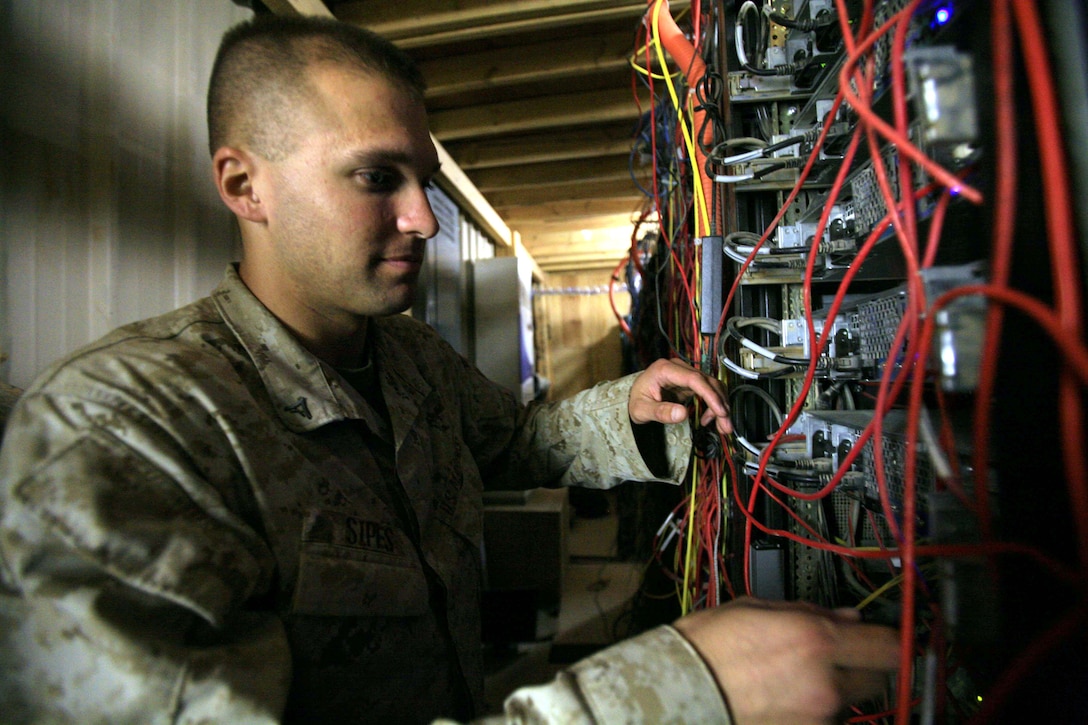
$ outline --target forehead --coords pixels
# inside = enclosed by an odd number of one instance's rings
[[[308,79],[315,92],[313,120],[319,133],[347,146],[391,146],[414,158],[423,166],[433,166],[438,158],[430,137],[424,106],[414,94],[377,73],[331,64],[319,64],[309,70]]]

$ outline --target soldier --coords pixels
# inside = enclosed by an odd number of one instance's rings
[[[691,451],[686,401],[697,395],[706,407],[699,423],[731,431],[720,383],[679,362],[659,361],[642,373],[594,388],[562,403],[524,407],[484,377],[425,326],[399,313],[412,304],[426,241],[438,232],[425,192],[440,165],[427,128],[421,77],[408,58],[382,39],[346,24],[317,19],[261,17],[227,32],[213,68],[207,107],[215,184],[240,225],[244,256],[210,296],[163,316],[124,327],[48,368],[17,403],[0,453],[2,594],[0,608],[0,706],[7,721],[401,722],[478,716],[482,687],[478,602],[483,489],[557,484],[607,487],[623,480],[679,482]],[[559,719],[725,721],[723,688],[738,723],[782,702],[786,677],[803,705],[829,717],[848,699],[871,692],[894,661],[895,637],[840,613],[746,601],[659,628],[577,665],[553,684],[512,696],[508,710]],[[786,646],[765,650],[770,626]]]

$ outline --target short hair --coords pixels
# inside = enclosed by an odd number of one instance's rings
[[[295,128],[289,121],[294,109],[303,108],[316,101],[316,92],[306,73],[313,64],[332,63],[365,72],[378,73],[422,102],[425,90],[425,81],[414,61],[389,41],[363,28],[329,18],[306,16],[259,15],[231,28],[223,37],[213,65],[208,93],[207,116],[210,151],[212,155],[222,146],[243,143],[262,156],[271,159],[282,159],[293,149]]]

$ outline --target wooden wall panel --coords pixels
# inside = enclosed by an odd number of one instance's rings
[[[622,373],[620,328],[605,290],[612,270],[599,270],[548,274],[547,293],[537,295],[538,325],[542,323],[545,328],[551,386],[549,400],[560,400],[602,381],[618,378]],[[629,311],[630,299],[626,292],[617,292],[614,299],[621,314]]]

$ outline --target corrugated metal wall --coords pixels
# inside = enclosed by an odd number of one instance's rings
[[[204,117],[207,78],[220,36],[226,28],[252,13],[225,0],[0,0],[0,106],[3,116],[0,145],[0,352],[0,379],[24,388],[46,364],[122,323],[163,312],[206,294],[216,285],[226,263],[237,256],[235,223],[218,199],[210,177]]]

